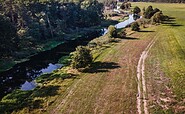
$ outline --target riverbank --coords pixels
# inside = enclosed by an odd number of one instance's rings
[[[67,66],[60,69],[54,71],[54,72],[47,74],[42,75],[36,78],[37,86],[34,90],[24,91],[17,89],[15,90],[11,93],[4,97],[1,101],[0,105],[0,109],[4,109],[2,110],[0,110],[0,112],[10,112],[14,111],[16,112],[20,110],[21,110],[25,113],[29,113],[26,111],[33,111],[34,109],[34,113],[40,113],[40,108],[38,111],[37,109],[42,107],[41,113],[59,97],[61,97],[57,94],[60,93],[61,96],[66,90],[67,92],[68,88],[80,78],[78,75],[81,73],[77,71],[73,69],[72,69],[68,66]],[[115,45],[115,41],[116,42],[120,41],[117,39],[111,40],[114,42],[111,42],[110,41],[110,39],[107,34],[102,38],[104,39],[102,43],[107,39],[107,41],[105,42],[110,42],[99,47],[99,46],[95,48],[92,50],[94,59],[95,58],[97,58],[104,53],[104,51]],[[29,107],[29,106],[33,106],[34,107]],[[21,102],[21,104],[18,103]]]
[[[132,65],[137,63],[135,54],[139,58],[140,53],[150,40],[152,38],[141,38],[133,34],[136,32],[132,32],[132,34],[128,35],[126,39],[121,39],[115,38],[110,42],[97,47],[91,49],[93,55],[94,61],[92,65],[91,69],[85,72],[79,72],[67,66],[57,70],[49,74],[45,74],[35,79],[39,85],[33,90],[27,91],[15,90],[13,93],[9,94],[2,99],[0,105],[1,108],[0,112],[3,111],[17,113],[33,113],[37,114],[46,113],[61,113],[65,112],[68,113],[68,104],[76,111],[78,107],[80,112],[84,112],[91,113],[92,109],[91,104],[97,99],[92,96],[96,96],[95,93],[97,93],[100,99],[105,98],[110,101],[115,101],[118,97],[122,103],[118,102],[119,106],[115,105],[111,105],[115,110],[110,111],[120,111],[120,107],[124,108],[127,107],[124,112],[130,112],[131,109],[133,113],[136,112],[135,105],[135,101],[136,89],[134,89],[137,85],[134,79],[135,79],[134,75],[130,75],[127,71],[135,75],[135,67]],[[106,34],[102,39],[103,42],[105,42],[104,40],[110,41],[110,39]],[[122,97],[121,92],[119,90],[124,91],[128,92]],[[76,106],[72,105],[74,101],[82,108]],[[135,50],[135,46],[140,47],[139,50]],[[133,64],[127,60],[132,58]],[[130,27],[125,31],[130,33]],[[125,86],[123,87],[122,85],[129,85],[129,89]],[[83,104],[86,104],[87,108],[85,110]],[[74,98],[80,98],[80,101],[73,99]],[[108,110],[110,106],[106,105],[106,109]],[[110,85],[108,84],[116,84],[116,86]],[[101,95],[99,91],[104,91]],[[88,102],[90,97],[92,102]],[[102,41],[98,37],[97,40]],[[98,110],[102,109],[100,106]],[[138,33],[142,35],[142,32]],[[149,32],[145,34],[150,34]],[[152,35],[156,33],[152,33]],[[126,99],[129,97],[130,99]],[[123,100],[126,102],[122,102]],[[110,90],[112,91],[105,91]]]
[[[36,45],[36,46],[31,48],[34,48],[28,51],[20,51],[16,53],[20,53],[20,56],[17,55],[17,57],[9,57],[1,59],[0,60],[0,73],[4,71],[6,71],[10,69],[15,65],[29,60],[29,58],[41,52],[45,51],[50,50],[63,43],[64,43],[64,41],[52,40],[48,40],[46,41]]]
[[[107,23],[103,23],[102,26],[96,26],[89,28],[85,28],[76,30],[72,30],[71,32],[64,35],[62,40],[56,39],[58,38],[51,40],[46,40],[41,42],[37,44],[33,47],[28,47],[27,49],[23,49],[17,52],[13,52],[15,53],[15,56],[8,57],[6,58],[0,59],[0,73],[4,71],[6,71],[10,69],[15,65],[19,63],[26,62],[24,61],[29,61],[30,57],[31,57],[38,54],[38,53],[46,51],[51,50],[56,47],[66,42],[66,41],[75,40],[79,38],[85,38],[92,35],[92,37],[98,37],[91,34],[94,32],[101,31],[102,28],[108,26],[108,24],[114,24],[118,22],[114,21],[107,21]]]

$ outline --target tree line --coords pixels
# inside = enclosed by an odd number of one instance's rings
[[[19,50],[23,48],[29,47],[33,47],[37,42],[44,41],[50,39],[56,39],[63,40],[64,34],[70,33],[71,30],[98,25],[101,23],[103,7],[103,4],[95,0],[88,0],[90,1],[84,0],[75,1],[59,0],[4,0],[0,0],[0,32],[0,58],[6,57],[14,54],[15,50]]]
[[[158,2],[171,3],[185,3],[185,0],[135,0],[133,1],[144,2]]]

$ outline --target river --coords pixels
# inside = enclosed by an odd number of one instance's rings
[[[80,45],[87,45],[90,40],[99,36],[103,35],[107,33],[107,28],[103,29],[103,34],[101,33],[95,33],[90,35],[86,38],[81,38],[71,41],[67,41],[67,42],[56,47],[50,50],[42,52],[29,58],[29,61],[17,64],[12,68],[4,72],[0,73],[0,99],[7,94],[11,92],[16,89],[27,90],[28,90],[32,89],[36,87],[36,85],[34,81],[35,78],[45,73],[49,73],[53,71],[54,70],[61,68],[62,66],[61,64],[57,64],[58,60],[63,56],[65,56],[69,54],[70,52],[74,51],[77,46]],[[133,15],[129,15],[129,18],[126,20],[115,25],[116,28],[123,28],[135,21],[133,17]]]

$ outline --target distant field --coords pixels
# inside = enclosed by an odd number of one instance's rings
[[[154,30],[159,35],[155,36],[158,38],[155,44],[152,48],[146,64],[147,66],[146,72],[147,72],[148,94],[149,99],[150,103],[155,107],[151,108],[152,113],[177,113],[177,112],[181,113],[185,113],[185,4],[179,4],[159,3],[132,3],[132,6],[139,6],[142,10],[144,6],[146,9],[148,5],[152,5],[154,9],[155,8],[158,8],[162,10],[164,14],[169,16],[173,18],[171,21],[161,25],[157,26]],[[163,106],[163,111],[162,109]]]

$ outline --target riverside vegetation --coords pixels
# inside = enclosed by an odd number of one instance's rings
[[[110,98],[106,100],[118,100],[115,98],[119,98],[124,101],[124,104],[119,104],[120,106],[109,104],[109,106],[116,106],[114,110],[109,110],[111,107],[104,107],[105,111],[109,112],[114,111],[124,110],[125,113],[137,113],[134,105],[136,92],[135,80],[135,74],[132,72],[133,68],[135,72],[134,63],[130,59],[134,61],[136,56],[129,56],[128,60],[129,62],[123,65],[129,65],[128,72],[122,73],[126,68],[122,71],[122,70],[117,74],[111,71],[109,71],[115,75],[106,81],[114,80],[118,86],[126,83],[127,87],[120,86],[123,91],[128,91],[123,95],[129,95],[129,96],[119,97],[115,97],[116,95],[120,95],[120,93],[109,94],[107,91],[108,96],[104,95],[102,97],[97,88],[88,88],[88,91],[92,90],[90,94],[84,93],[78,94],[78,91],[85,91],[85,83],[91,85],[96,82],[95,86],[99,89],[104,86],[100,85],[107,83],[102,79],[108,78],[106,70],[112,68],[121,69],[119,65],[113,62],[118,62],[122,63],[122,58],[130,54],[134,54],[135,51],[130,46],[139,46],[146,43],[150,39],[157,37],[158,39],[154,45],[154,47],[149,55],[149,59],[147,59],[146,64],[147,68],[146,75],[149,103],[149,112],[154,113],[184,113],[184,88],[183,62],[184,58],[182,49],[183,45],[183,33],[184,17],[180,14],[185,11],[183,10],[184,4],[160,4],[152,3],[152,6],[159,8],[163,11],[163,13],[170,16],[174,16],[173,18],[164,15],[158,10],[157,12],[153,10],[149,3],[132,3],[133,8],[137,6],[144,9],[141,13],[147,18],[140,19],[136,22],[140,28],[140,32],[135,32],[131,31],[131,28],[121,29],[116,29],[112,26],[109,27],[109,32],[104,36],[95,39],[89,42],[88,46],[82,48],[88,51],[87,52],[88,57],[92,55],[93,62],[87,62],[88,67],[81,72],[70,67],[70,61],[75,61],[74,54],[72,58],[68,56],[61,58],[60,62],[67,64],[61,69],[59,69],[49,74],[44,74],[36,79],[38,86],[33,90],[27,91],[15,90],[13,93],[9,94],[2,99],[0,103],[0,112],[5,113],[51,113],[75,111],[83,112],[92,113],[92,104],[94,101],[96,94],[99,94],[98,98]],[[122,80],[119,76],[120,72],[122,78],[124,74],[124,82],[117,83],[114,77],[118,78]],[[85,99],[77,102],[79,105],[75,107],[73,103],[78,99],[75,98],[81,98]],[[107,63],[103,60],[112,60],[111,63]],[[109,91],[118,91],[115,87]],[[80,80],[81,85],[75,87]],[[139,42],[144,42],[139,45],[136,44]],[[129,101],[125,102],[128,97],[130,98]],[[111,85],[107,85],[107,88],[112,87]],[[136,39],[136,41],[130,40],[128,39]],[[73,93],[73,88],[77,90]],[[84,103],[88,106],[84,108]],[[148,7],[146,10],[142,7]],[[134,52],[129,52],[130,49]],[[142,51],[138,49],[137,52]],[[130,66],[131,61],[133,64]],[[175,11],[177,13],[171,13]],[[173,20],[175,16],[176,20]],[[138,37],[140,41],[137,41]],[[133,80],[127,80],[131,78]],[[65,102],[67,98],[68,102]],[[121,106],[121,109],[118,108]]]

